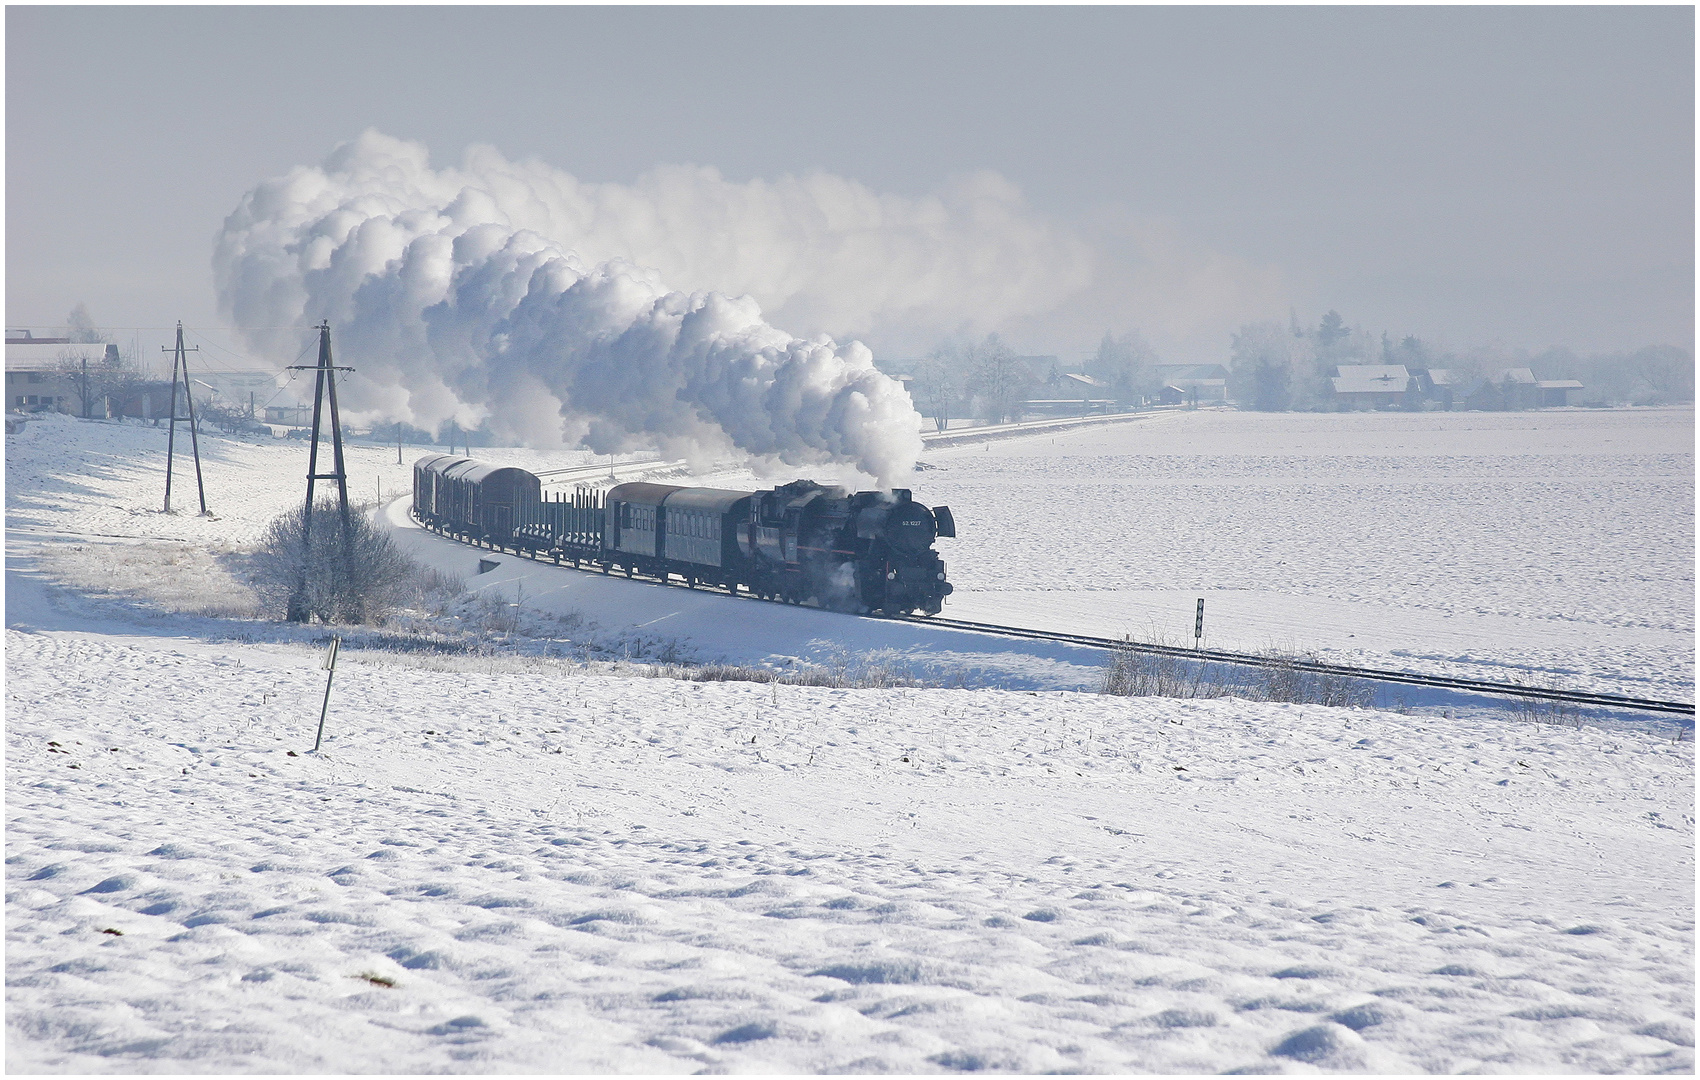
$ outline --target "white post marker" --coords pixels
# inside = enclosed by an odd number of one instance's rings
[[[1195,625],[1195,650],[1199,649],[1201,644],[1202,631],[1204,623],[1204,609],[1205,603],[1204,598],[1199,598],[1197,602],[1197,611]]]
[[[327,671],[327,682],[318,727],[318,731],[313,752],[318,752],[322,742],[325,722],[335,665],[340,643],[340,636],[333,636],[320,665],[322,669]]]

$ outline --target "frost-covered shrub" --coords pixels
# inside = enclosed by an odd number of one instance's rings
[[[1344,707],[1367,708],[1374,702],[1374,687],[1363,681],[1340,675],[1310,671],[1297,666],[1301,662],[1315,663],[1320,659],[1314,654],[1302,655],[1271,649],[1262,653],[1267,663],[1255,670],[1256,678],[1253,697],[1264,701]]]
[[[1211,698],[1224,696],[1233,691],[1224,682],[1225,671],[1216,665],[1171,654],[1140,650],[1131,646],[1114,651],[1105,669],[1101,693],[1118,696],[1158,696],[1178,698]]]
[[[1100,692],[1117,696],[1157,696],[1177,698],[1214,698],[1233,696],[1259,701],[1367,708],[1373,703],[1374,687],[1362,680],[1308,670],[1301,665],[1318,660],[1315,655],[1271,648],[1260,654],[1263,663],[1256,666],[1211,662],[1170,653],[1149,651],[1130,641],[1127,646],[1114,652],[1105,668]]]
[[[420,570],[363,511],[351,510],[346,525],[334,502],[317,503],[309,519],[305,506],[279,516],[268,527],[251,563],[252,584],[267,612],[297,622],[354,623],[380,622],[395,608],[419,593]]]

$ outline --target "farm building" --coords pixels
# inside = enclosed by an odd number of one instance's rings
[[[119,364],[117,346],[103,343],[79,344],[56,338],[35,338],[27,335],[13,336],[9,334],[6,340],[6,412],[77,412],[82,404],[78,392],[78,372],[85,361],[90,367]]]
[[[1343,408],[1374,408],[1407,403],[1418,390],[1416,381],[1404,365],[1343,365],[1338,367],[1331,381],[1336,404]]]
[[[1211,403],[1215,404],[1226,403],[1228,371],[1222,364],[1196,364],[1192,365],[1155,365],[1150,369],[1160,387],[1159,396],[1163,404]]]
[[[1569,405],[1569,391],[1584,389],[1584,384],[1577,380],[1538,380],[1536,386],[1539,392],[1540,405],[1544,407],[1561,407]]]

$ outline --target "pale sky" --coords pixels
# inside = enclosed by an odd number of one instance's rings
[[[510,159],[534,158],[585,181],[629,183],[657,165],[709,165],[734,182],[824,171],[891,195],[922,196],[966,174],[990,169],[1020,188],[1031,216],[1081,238],[1094,251],[1093,285],[1049,312],[996,325],[1021,351],[1084,355],[1104,332],[1142,328],[1170,358],[1220,361],[1239,322],[1297,314],[1309,323],[1331,307],[1371,332],[1534,349],[1561,343],[1585,352],[1693,342],[1694,9],[1685,7],[1454,8],[93,8],[7,7],[7,326],[53,327],[81,300],[103,326],[218,325],[210,265],[214,236],[246,190],[297,165],[310,165],[367,128],[429,145],[435,167],[456,164],[469,144],[491,144]],[[850,326],[879,352],[917,354],[929,346],[932,328]]]

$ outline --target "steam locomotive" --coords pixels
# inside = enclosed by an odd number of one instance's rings
[[[460,539],[624,573],[744,591],[767,599],[860,613],[937,614],[953,588],[932,542],[957,535],[950,508],[922,506],[907,490],[854,492],[801,479],[774,489],[750,492],[638,482],[618,484],[605,493],[585,488],[545,498],[539,477],[523,469],[487,465],[462,457],[432,455],[415,462],[413,514],[422,525]]]

